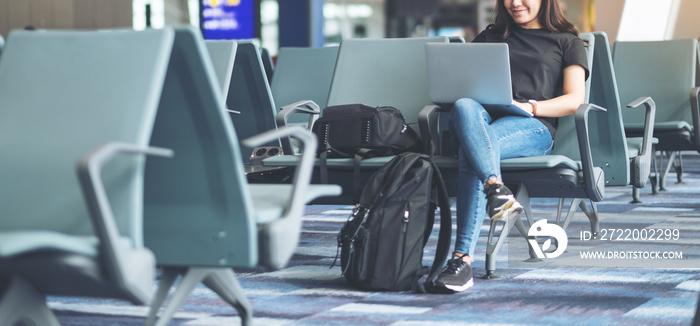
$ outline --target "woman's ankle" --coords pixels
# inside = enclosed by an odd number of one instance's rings
[[[472,261],[472,259],[470,255],[457,252],[454,252],[453,255],[454,258],[459,258],[461,259],[469,265],[471,265]]]
[[[484,184],[484,190],[483,188],[484,193],[488,194],[490,189],[499,187],[500,186],[503,184],[501,180],[499,178],[495,177],[490,177]]]

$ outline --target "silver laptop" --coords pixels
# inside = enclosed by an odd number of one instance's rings
[[[509,115],[532,116],[531,114],[512,104],[512,92],[508,45],[504,43],[426,43],[427,72],[428,76],[430,98],[433,103],[442,105],[454,103],[461,98],[471,98],[482,104],[487,111],[496,114]]]

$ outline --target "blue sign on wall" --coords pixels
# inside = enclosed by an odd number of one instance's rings
[[[249,39],[255,37],[255,26],[256,22],[254,6],[255,0],[201,0],[200,13],[200,23],[202,32],[205,39]]]

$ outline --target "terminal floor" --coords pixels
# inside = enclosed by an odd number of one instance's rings
[[[263,270],[235,270],[254,309],[254,325],[390,325],[394,326],[449,325],[690,325],[696,310],[700,285],[700,157],[696,155],[684,156],[686,172],[683,184],[675,184],[675,174],[668,180],[667,191],[652,195],[649,184],[642,191],[641,204],[631,204],[631,187],[607,187],[605,200],[598,204],[601,230],[679,230],[671,239],[603,240],[580,240],[591,229],[584,213],[577,212],[567,230],[569,238],[567,250],[562,256],[535,262],[523,262],[528,257],[526,241],[514,231],[499,252],[496,271],[498,279],[484,280],[484,251],[489,224],[485,221],[474,262],[475,286],[466,292],[452,295],[362,291],[350,287],[341,276],[339,267],[330,268],[336,254],[336,235],[353,208],[348,206],[307,206],[301,242],[295,256],[287,268],[271,272]],[[143,325],[149,307],[135,306],[120,301],[79,298],[49,297],[49,305],[63,325]],[[236,325],[241,323],[235,310],[201,285],[177,313],[170,325]],[[548,199],[533,199],[534,218],[554,221],[557,201]],[[581,259],[582,251],[611,253],[609,259]],[[681,254],[682,259],[658,259],[644,252]],[[435,245],[435,229],[427,248]],[[430,262],[432,251],[427,250],[426,264]],[[631,256],[635,251],[640,257]]]

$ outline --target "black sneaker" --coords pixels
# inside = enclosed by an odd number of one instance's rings
[[[441,291],[439,292],[450,293],[463,292],[474,285],[471,268],[470,265],[463,261],[461,257],[457,256],[453,256],[453,258],[448,261],[446,266],[438,277],[435,282],[435,287]]]
[[[523,208],[521,204],[517,201],[511,191],[505,185],[494,185],[487,189],[487,208],[489,217],[493,220],[498,220],[502,218],[508,219],[516,217],[522,212]]]

